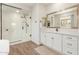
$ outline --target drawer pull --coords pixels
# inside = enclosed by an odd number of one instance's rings
[[[67,45],[72,46],[72,44],[71,43],[67,43]]]
[[[67,52],[67,53],[72,54],[72,52],[68,51]]]
[[[73,39],[71,37],[67,37],[69,39]]]

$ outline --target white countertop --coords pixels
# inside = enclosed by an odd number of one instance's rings
[[[60,34],[69,35],[78,36],[79,38],[79,29],[59,29],[57,33],[56,29],[50,28],[44,28],[40,31],[47,33],[50,32],[48,33],[53,33]]]

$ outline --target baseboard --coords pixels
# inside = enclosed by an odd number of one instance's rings
[[[32,40],[31,41],[38,45],[40,45],[40,43],[38,42],[36,42]]]
[[[29,41],[31,40],[17,40],[19,41],[11,42],[10,45],[13,45],[25,42]]]

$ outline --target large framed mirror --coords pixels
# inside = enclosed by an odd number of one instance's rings
[[[53,28],[59,28],[72,29],[77,29],[78,27],[78,7],[77,6],[75,7],[63,10],[53,13],[47,15],[47,19],[49,21],[45,24],[49,25],[46,27]]]

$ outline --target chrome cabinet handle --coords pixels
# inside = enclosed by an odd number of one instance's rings
[[[72,46],[72,44],[71,43],[67,43],[67,45]]]
[[[69,39],[73,39],[71,37],[67,37]]]
[[[68,51],[67,52],[67,53],[72,54],[72,52]]]

